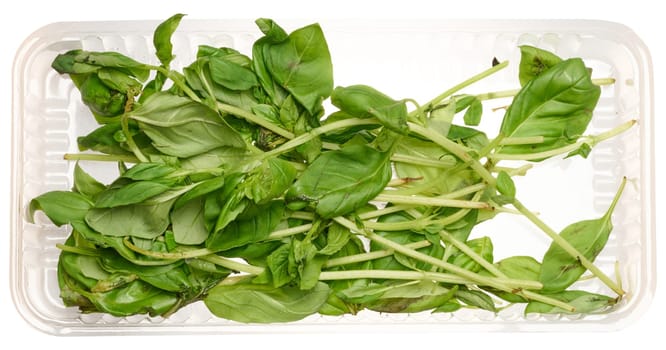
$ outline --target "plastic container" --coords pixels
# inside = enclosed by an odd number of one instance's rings
[[[526,43],[550,50],[563,57],[580,56],[593,71],[593,78],[614,77],[617,83],[604,89],[588,133],[595,134],[634,118],[639,124],[623,135],[596,146],[586,161],[580,157],[536,164],[525,179],[518,180],[519,197],[557,231],[576,221],[598,217],[604,212],[623,175],[630,180],[613,217],[615,227],[609,242],[595,263],[607,274],[614,277],[616,269],[628,294],[613,312],[599,315],[551,316],[523,316],[521,306],[512,306],[495,314],[480,310],[461,310],[453,314],[382,314],[364,311],[355,316],[333,317],[313,316],[292,324],[268,325],[240,324],[213,317],[201,303],[192,304],[166,319],[137,316],[121,318],[100,314],[82,314],[76,309],[62,306],[56,279],[57,243],[63,242],[70,228],[57,228],[41,215],[33,225],[25,219],[28,201],[45,191],[71,189],[74,163],[63,160],[63,153],[76,152],[76,137],[94,128],[93,121],[70,80],[57,74],[49,65],[57,54],[75,48],[118,51],[141,61],[155,63],[151,37],[156,21],[56,23],[40,29],[26,39],[16,56],[13,74],[13,168],[11,190],[11,290],[16,307],[29,324],[47,333],[59,335],[100,334],[148,334],[333,331],[337,329],[372,330],[575,331],[619,329],[638,317],[648,307],[655,290],[655,251],[652,70],[648,50],[631,30],[619,24],[599,21],[468,21],[382,22],[341,21],[321,22],[333,57],[336,85],[361,83],[375,86],[389,95],[425,101],[489,66],[493,57],[511,62],[510,67],[463,91],[471,94],[518,87],[517,68],[520,57],[518,46]],[[231,46],[249,55],[252,43],[260,34],[251,20],[198,21],[185,19],[173,39],[176,58],[172,67],[179,69],[193,60],[197,45]],[[490,226],[480,225],[471,235],[492,235],[496,260],[515,254],[541,255],[549,243],[548,238],[524,220],[507,217]],[[506,99],[487,103],[483,124],[499,124],[503,110],[489,111],[507,104]],[[88,163],[85,167],[104,180],[113,178],[103,165]],[[583,282],[585,290],[613,294],[597,281]],[[302,21],[282,23],[288,31],[309,23]]]

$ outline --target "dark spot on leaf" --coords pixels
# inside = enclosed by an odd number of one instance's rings
[[[493,68],[494,67],[500,64],[499,60],[495,57],[493,57],[492,64]]]

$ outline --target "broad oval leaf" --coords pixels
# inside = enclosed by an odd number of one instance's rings
[[[314,206],[317,213],[326,219],[346,214],[359,208],[375,197],[384,189],[391,177],[392,173],[389,160],[390,154],[378,151],[368,146],[362,145],[353,145],[334,151],[322,153],[301,175],[286,193],[285,198],[290,208],[298,209],[310,204]]]
[[[540,136],[544,137],[544,142],[531,144],[517,145],[506,145],[499,148],[499,153],[514,154],[527,154],[547,151],[574,143],[585,131],[592,117],[592,114],[600,95],[600,88],[592,83],[589,71],[581,59],[573,58],[559,63],[544,72],[526,84],[516,96],[505,114],[500,130],[501,134],[506,137],[529,137]]]
[[[139,122],[140,127],[152,141],[155,148],[168,155],[185,158],[194,156],[220,147],[227,146],[239,148],[244,148],[245,144],[240,135],[226,124],[218,113],[204,105],[193,101],[189,98],[177,96],[166,92],[155,92],[143,104],[126,116]]]
[[[148,239],[152,239],[164,233],[170,223],[168,215],[174,200],[153,205],[142,205],[138,204],[108,208],[92,208],[85,216],[85,222],[94,230],[106,236],[121,236],[119,237],[131,236]]]
[[[363,85],[354,85],[352,86],[335,88],[331,97],[331,102],[342,111],[352,116],[359,118],[376,118],[386,127],[400,134],[405,134],[408,132],[407,119],[407,108],[404,101],[396,101],[388,96],[369,86]]]
[[[285,287],[277,288],[266,285],[246,283],[227,285],[222,284],[212,288],[204,299],[204,302],[214,315],[222,318],[245,323],[266,323],[289,322],[300,320],[317,312],[326,301],[330,293],[329,286],[322,282],[318,282],[311,290],[301,290],[296,287]]]
[[[321,106],[322,101],[331,95],[333,88],[333,71],[330,53],[321,27],[317,24],[312,24],[296,30],[289,34],[287,39],[276,44],[267,45],[263,51],[265,66],[274,80],[293,95],[296,99],[309,113],[314,115]]]

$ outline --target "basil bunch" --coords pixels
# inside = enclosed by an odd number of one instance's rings
[[[187,304],[202,300],[214,315],[241,322],[292,322],[313,314],[340,315],[367,309],[382,312],[452,312],[462,307],[496,311],[508,303],[525,303],[525,313],[589,313],[607,310],[625,293],[618,285],[592,264],[611,234],[611,215],[624,186],[624,180],[606,215],[598,219],[574,223],[558,234],[523,205],[512,177],[525,175],[532,164],[515,168],[497,166],[502,159],[536,162],[565,155],[586,157],[595,144],[623,132],[634,123],[627,123],[600,135],[584,136],[601,92],[581,58],[564,59],[534,47],[521,47],[520,90],[476,95],[455,95],[459,90],[508,66],[499,62],[429,102],[409,111],[410,99],[395,99],[366,84],[334,88],[331,56],[321,27],[315,23],[288,33],[269,18],[255,21],[264,35],[254,43],[250,56],[226,47],[199,46],[196,60],[179,72],[170,68],[173,58],[171,39],[183,16],[178,13],[158,26],[153,36],[159,66],[145,64],[115,52],[68,51],[55,58],[53,68],[72,79],[100,126],[77,140],[80,150],[93,152],[65,155],[68,159],[118,162],[119,176],[109,184],[100,183],[76,164],[72,191],[51,191],[31,200],[29,217],[42,210],[55,225],[71,225],[71,234],[61,247],[58,277],[63,302],[84,312],[103,312],[121,316],[146,313],[166,317]],[[540,259],[517,255],[495,262],[491,237],[469,238],[476,225],[510,209],[511,205],[554,240]],[[481,123],[485,99],[514,96],[495,138],[474,127]],[[575,284],[587,270],[618,294],[614,297],[579,290]],[[328,99],[338,110],[326,116],[323,105]],[[462,115],[464,126],[453,123],[456,115]]]

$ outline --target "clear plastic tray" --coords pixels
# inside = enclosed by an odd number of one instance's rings
[[[597,133],[634,118],[639,125],[619,137],[596,146],[588,159],[577,158],[539,163],[519,185],[521,200],[539,212],[543,219],[558,231],[573,221],[597,217],[604,212],[623,175],[630,181],[614,215],[615,228],[606,247],[595,263],[608,275],[615,276],[616,262],[627,296],[612,313],[582,316],[524,316],[520,306],[510,307],[495,314],[486,311],[465,309],[452,314],[382,314],[364,311],[355,316],[333,317],[313,316],[296,323],[276,325],[244,325],[212,317],[202,303],[192,304],[166,319],[137,316],[122,318],[99,314],[81,314],[77,309],[63,307],[58,294],[56,267],[59,252],[55,245],[65,240],[69,228],[57,228],[41,215],[33,225],[25,219],[28,201],[45,191],[71,188],[73,163],[63,160],[63,153],[76,152],[76,137],[95,127],[72,82],[49,68],[55,55],[74,48],[118,51],[142,61],[155,63],[151,38],[156,21],[55,23],[39,29],[27,39],[17,53],[13,73],[13,137],[11,199],[11,290],[16,307],[29,324],[45,332],[59,335],[82,334],[127,334],[283,332],[325,331],[339,329],[432,329],[490,331],[550,331],[615,330],[636,319],[649,305],[655,290],[655,262],[652,69],[648,50],[631,30],[619,24],[600,21],[474,21],[367,22],[355,21],[321,22],[333,57],[336,85],[361,83],[375,86],[389,95],[426,101],[449,87],[486,68],[493,57],[512,61],[509,68],[464,91],[478,93],[517,87],[518,45],[529,44],[548,49],[563,57],[582,56],[596,77],[614,77],[617,83],[604,89],[588,133]],[[173,40],[176,53],[175,68],[192,61],[198,45],[230,46],[248,54],[259,33],[251,20],[223,21],[184,20]],[[491,227],[479,226],[472,234],[490,234],[496,246],[495,259],[522,253],[534,255],[546,249],[550,241],[525,221],[508,218]],[[610,293],[601,283],[591,281],[583,284],[588,291]],[[102,165],[85,164],[98,177],[110,176]],[[484,122],[495,117],[499,126],[502,110],[484,115]],[[289,31],[308,22],[281,22]],[[508,101],[498,100],[487,106],[500,107]]]

